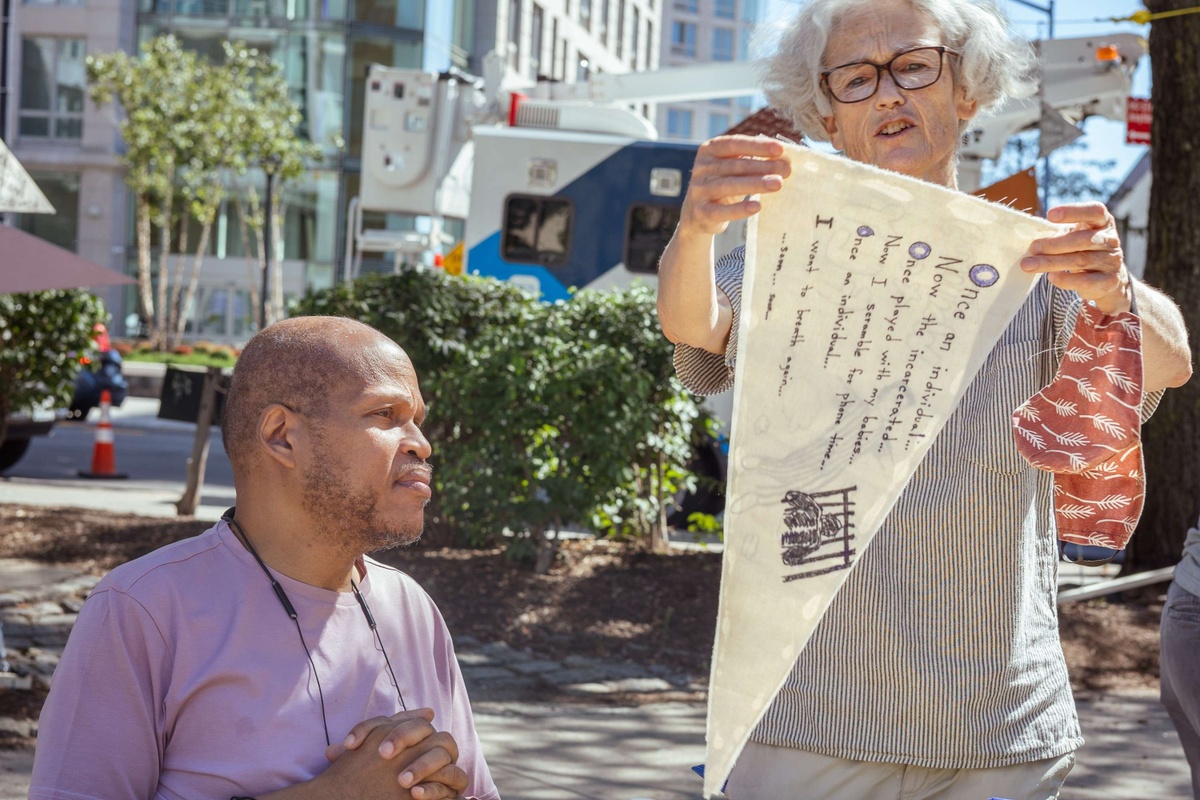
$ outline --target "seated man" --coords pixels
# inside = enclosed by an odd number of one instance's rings
[[[499,797],[485,763],[449,634],[434,603],[409,577],[362,554],[414,542],[422,532],[424,508],[430,497],[430,446],[420,430],[425,411],[413,366],[402,349],[371,327],[346,319],[308,316],[273,324],[249,341],[235,369],[224,412],[223,438],[234,472],[238,506],[204,534],[161,549],[115,569],[91,592],[69,640],[42,716],[29,798],[58,800],[88,798],[389,798],[494,800]]]

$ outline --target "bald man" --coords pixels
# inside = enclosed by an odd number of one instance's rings
[[[450,637],[434,603],[408,576],[363,555],[417,540],[430,490],[429,444],[419,429],[426,412],[413,366],[401,347],[367,325],[339,318],[305,317],[275,323],[250,340],[236,366],[226,404],[223,437],[233,466],[237,503],[214,528],[117,568],[100,582],[87,600],[70,637],[42,715],[30,794],[33,800],[305,798],[472,799],[499,798],[483,757]]]

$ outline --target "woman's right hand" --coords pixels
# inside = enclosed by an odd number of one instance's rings
[[[747,196],[778,191],[790,172],[790,163],[783,157],[784,147],[780,141],[762,136],[728,135],[709,139],[699,147],[681,213],[679,233],[713,236],[724,232],[731,221],[748,218],[760,210],[762,204]]]

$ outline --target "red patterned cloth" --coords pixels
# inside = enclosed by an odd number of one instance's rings
[[[1075,544],[1122,550],[1133,532],[1144,506],[1145,481],[1140,440],[1140,410],[1143,392],[1143,374],[1140,321],[1136,315],[1126,312],[1107,316],[1089,304],[1083,304],[1057,376],[1048,386],[1012,413],[1017,448],[1034,467],[1055,473],[1054,501],[1059,540]]]

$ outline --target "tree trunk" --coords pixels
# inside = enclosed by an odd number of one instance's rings
[[[670,548],[670,539],[667,521],[665,487],[664,489],[666,468],[664,454],[660,451],[657,455],[657,461],[655,469],[656,480],[655,485],[655,493],[656,515],[654,535],[655,547],[656,552],[667,553]]]
[[[204,221],[195,255],[187,288],[182,304],[183,311],[189,309],[197,291],[199,275],[204,257],[209,243],[213,221],[211,216]],[[176,337],[181,338],[186,327],[187,315],[180,313],[176,330]]]
[[[167,331],[167,310],[169,274],[169,258],[172,240],[171,229],[173,198],[173,188],[169,185],[162,206],[162,215],[160,234],[160,247],[158,271],[157,303],[153,330],[150,336],[155,347],[165,347]],[[172,168],[169,172],[173,179],[174,172]]]
[[[559,535],[562,526],[560,521],[555,520],[550,531],[540,530],[535,531],[535,574],[543,575],[548,574],[554,564],[557,553],[559,541]]]
[[[167,349],[171,349],[179,343],[186,320],[186,315],[180,305],[180,299],[188,241],[187,217],[185,212],[180,221],[181,225],[175,271],[171,284],[168,319],[167,326],[164,334]],[[180,324],[181,319],[184,324]]]
[[[256,313],[258,306],[258,297],[259,293],[258,284],[255,279],[256,274],[253,261],[250,254],[249,227],[246,217],[246,211],[240,199],[235,201],[239,226],[239,230],[243,248],[243,255],[247,268],[248,286],[250,297],[250,307],[252,315]]]
[[[151,267],[151,217],[149,203],[144,194],[138,194],[136,204],[136,216],[138,272],[138,292],[140,311],[147,327],[151,326],[154,315],[154,304]]]
[[[1152,186],[1150,203],[1146,281],[1175,299],[1187,321],[1192,352],[1200,352],[1200,224],[1200,170],[1196,167],[1200,154],[1200,73],[1196,61],[1200,48],[1200,15],[1186,15],[1153,22],[1150,38],[1150,54],[1153,67]],[[1144,430],[1147,483],[1145,513],[1127,551],[1126,572],[1172,565],[1178,561],[1186,532],[1200,511],[1200,469],[1196,469],[1200,448],[1200,380],[1194,379],[1182,388],[1169,390]],[[1151,13],[1194,6],[1193,0],[1146,0]]]
[[[255,289],[255,295],[260,294],[260,290],[263,274],[266,268],[266,249],[263,231],[265,221],[260,215],[260,206],[257,191],[251,185],[247,193],[250,210],[245,219],[248,227],[254,231],[256,240],[256,250],[258,257],[257,279],[254,283]],[[269,325],[271,321],[270,316],[272,304],[270,295],[268,297],[260,299],[259,303],[265,303],[266,314],[267,318],[263,322],[262,327]],[[256,321],[259,305],[255,305]]]
[[[7,437],[8,427],[8,418],[11,411],[11,401],[8,392],[8,387],[12,386],[14,377],[11,369],[0,371],[0,445],[2,445]]]

